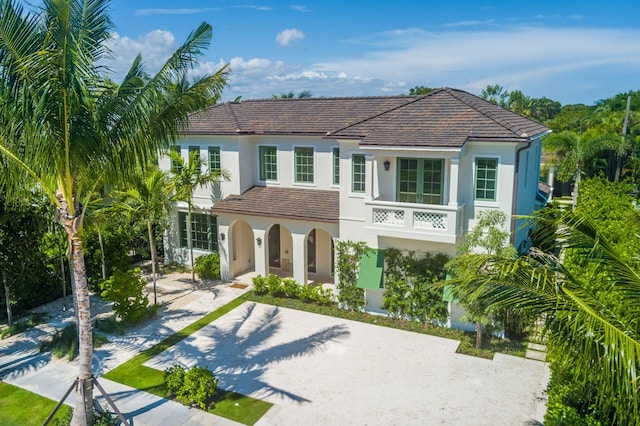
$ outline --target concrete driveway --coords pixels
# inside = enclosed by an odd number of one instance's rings
[[[497,425],[542,424],[545,408],[544,392],[549,378],[547,363],[497,354],[493,361],[455,353],[457,341],[259,304],[246,303],[147,363],[150,367],[162,369],[175,364],[208,366],[219,378],[222,387],[272,402],[275,406],[259,421],[258,425]]]

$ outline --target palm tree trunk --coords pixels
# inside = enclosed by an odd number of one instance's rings
[[[82,426],[93,425],[93,381],[92,368],[93,348],[89,292],[86,274],[81,236],[79,230],[82,226],[82,216],[79,215],[75,217],[69,214],[69,209],[67,203],[61,202],[62,206],[58,208],[58,216],[63,225],[68,237],[71,255],[72,273],[72,285],[76,310],[76,316],[78,335],[78,360],[79,368],[76,386],[76,400],[71,425],[76,426]]]
[[[106,266],[104,250],[104,246],[101,232],[99,226],[97,229],[99,239],[99,243],[101,252],[101,265],[102,279],[106,281]]]
[[[476,324],[476,344],[475,342],[476,348],[480,349],[482,346],[482,341],[483,337],[482,334],[483,332],[482,327],[482,323],[478,322]]]
[[[3,269],[2,272],[2,276],[5,295],[5,299],[7,316],[7,324],[10,328],[13,325],[12,314],[10,299],[10,289],[7,282],[6,273],[5,269]]]
[[[54,230],[58,237],[58,245],[60,262],[61,276],[62,291],[63,299],[63,310],[66,310],[67,299],[66,286],[66,272],[64,264],[64,258],[61,238],[60,237],[60,233]]]
[[[157,254],[153,232],[151,220],[147,219],[147,224],[149,240],[151,256],[152,270],[153,289],[154,299],[154,304],[157,304],[156,285],[156,270]]]
[[[195,277],[194,260],[193,251],[192,230],[191,207],[190,201],[189,200],[188,211],[188,228],[187,226],[188,232],[188,244],[190,252],[191,272],[191,283],[194,284],[195,282]]]
[[[581,179],[581,167],[579,163],[576,166],[576,178],[575,178],[573,191],[572,198],[572,211],[573,209],[574,211],[577,206],[579,187],[579,186]]]

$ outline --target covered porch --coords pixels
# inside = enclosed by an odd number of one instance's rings
[[[242,282],[249,285],[253,276],[273,273],[282,277],[291,277],[301,284],[334,283],[334,240],[338,235],[338,191],[331,191],[270,187],[254,187],[240,195],[228,196],[213,207],[212,212],[218,216],[220,261],[222,278],[226,281]]]

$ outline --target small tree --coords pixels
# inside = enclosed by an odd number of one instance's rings
[[[230,180],[230,173],[224,169],[214,169],[210,167],[205,171],[202,170],[205,163],[200,157],[200,153],[195,151],[189,152],[189,157],[186,163],[179,152],[172,150],[167,153],[175,166],[172,169],[173,176],[171,182],[175,191],[175,199],[181,201],[186,202],[188,207],[187,222],[187,242],[190,254],[190,260],[192,268],[191,281],[195,283],[195,274],[192,235],[192,211],[193,205],[192,200],[193,194],[196,188],[225,180]]]
[[[447,264],[447,268],[455,278],[461,280],[475,275],[486,274],[490,272],[485,268],[479,270],[474,268],[474,256],[480,254],[516,258],[516,250],[507,243],[510,233],[503,228],[507,220],[506,214],[499,210],[486,210],[479,213],[477,224],[467,235],[466,241],[459,249],[456,257]],[[487,306],[479,301],[460,300],[467,313],[468,319],[476,324],[476,348],[482,347],[483,328],[493,322],[495,315]]]
[[[113,302],[113,310],[124,322],[131,323],[138,323],[146,318],[155,314],[158,304],[150,308],[148,298],[142,294],[146,284],[145,280],[141,278],[140,271],[138,268],[124,272],[116,270],[110,278],[101,283],[101,295],[105,300]]]

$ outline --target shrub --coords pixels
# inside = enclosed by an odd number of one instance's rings
[[[276,297],[280,297],[284,296],[284,292],[282,284],[282,280],[277,276],[271,273],[266,280],[267,282],[268,294]]]
[[[212,253],[208,255],[201,256],[195,259],[194,264],[194,269],[195,273],[199,276],[201,280],[208,280],[210,281],[220,279],[220,258],[218,253]]]
[[[300,300],[307,303],[315,303],[319,305],[323,305],[328,306],[333,302],[333,293],[331,289],[323,289],[321,284],[316,285],[308,285],[300,287],[299,296]]]
[[[101,292],[101,296],[106,300],[113,302],[113,310],[125,323],[138,323],[147,318],[156,315],[159,305],[149,306],[148,298],[143,295],[143,290],[146,284],[145,280],[140,277],[140,270],[138,268],[125,272],[116,270],[111,277],[100,284]]]
[[[206,367],[194,367],[188,371],[179,365],[175,365],[165,370],[164,377],[167,387],[171,393],[175,395],[178,400],[187,405],[194,404],[205,410],[209,405],[207,402],[213,398],[217,390],[218,382],[213,373]]]
[[[281,280],[280,289],[284,297],[291,298],[297,298],[299,294],[301,286],[292,278],[285,278]]]
[[[264,295],[268,293],[269,287],[268,289],[267,281],[265,277],[261,275],[260,275],[253,277],[252,281],[254,286],[254,290],[256,294],[260,295]]]
[[[104,333],[111,334],[124,334],[125,330],[124,325],[120,322],[118,322],[114,316],[108,316],[110,317],[95,319],[92,325],[95,330],[100,331]]]

